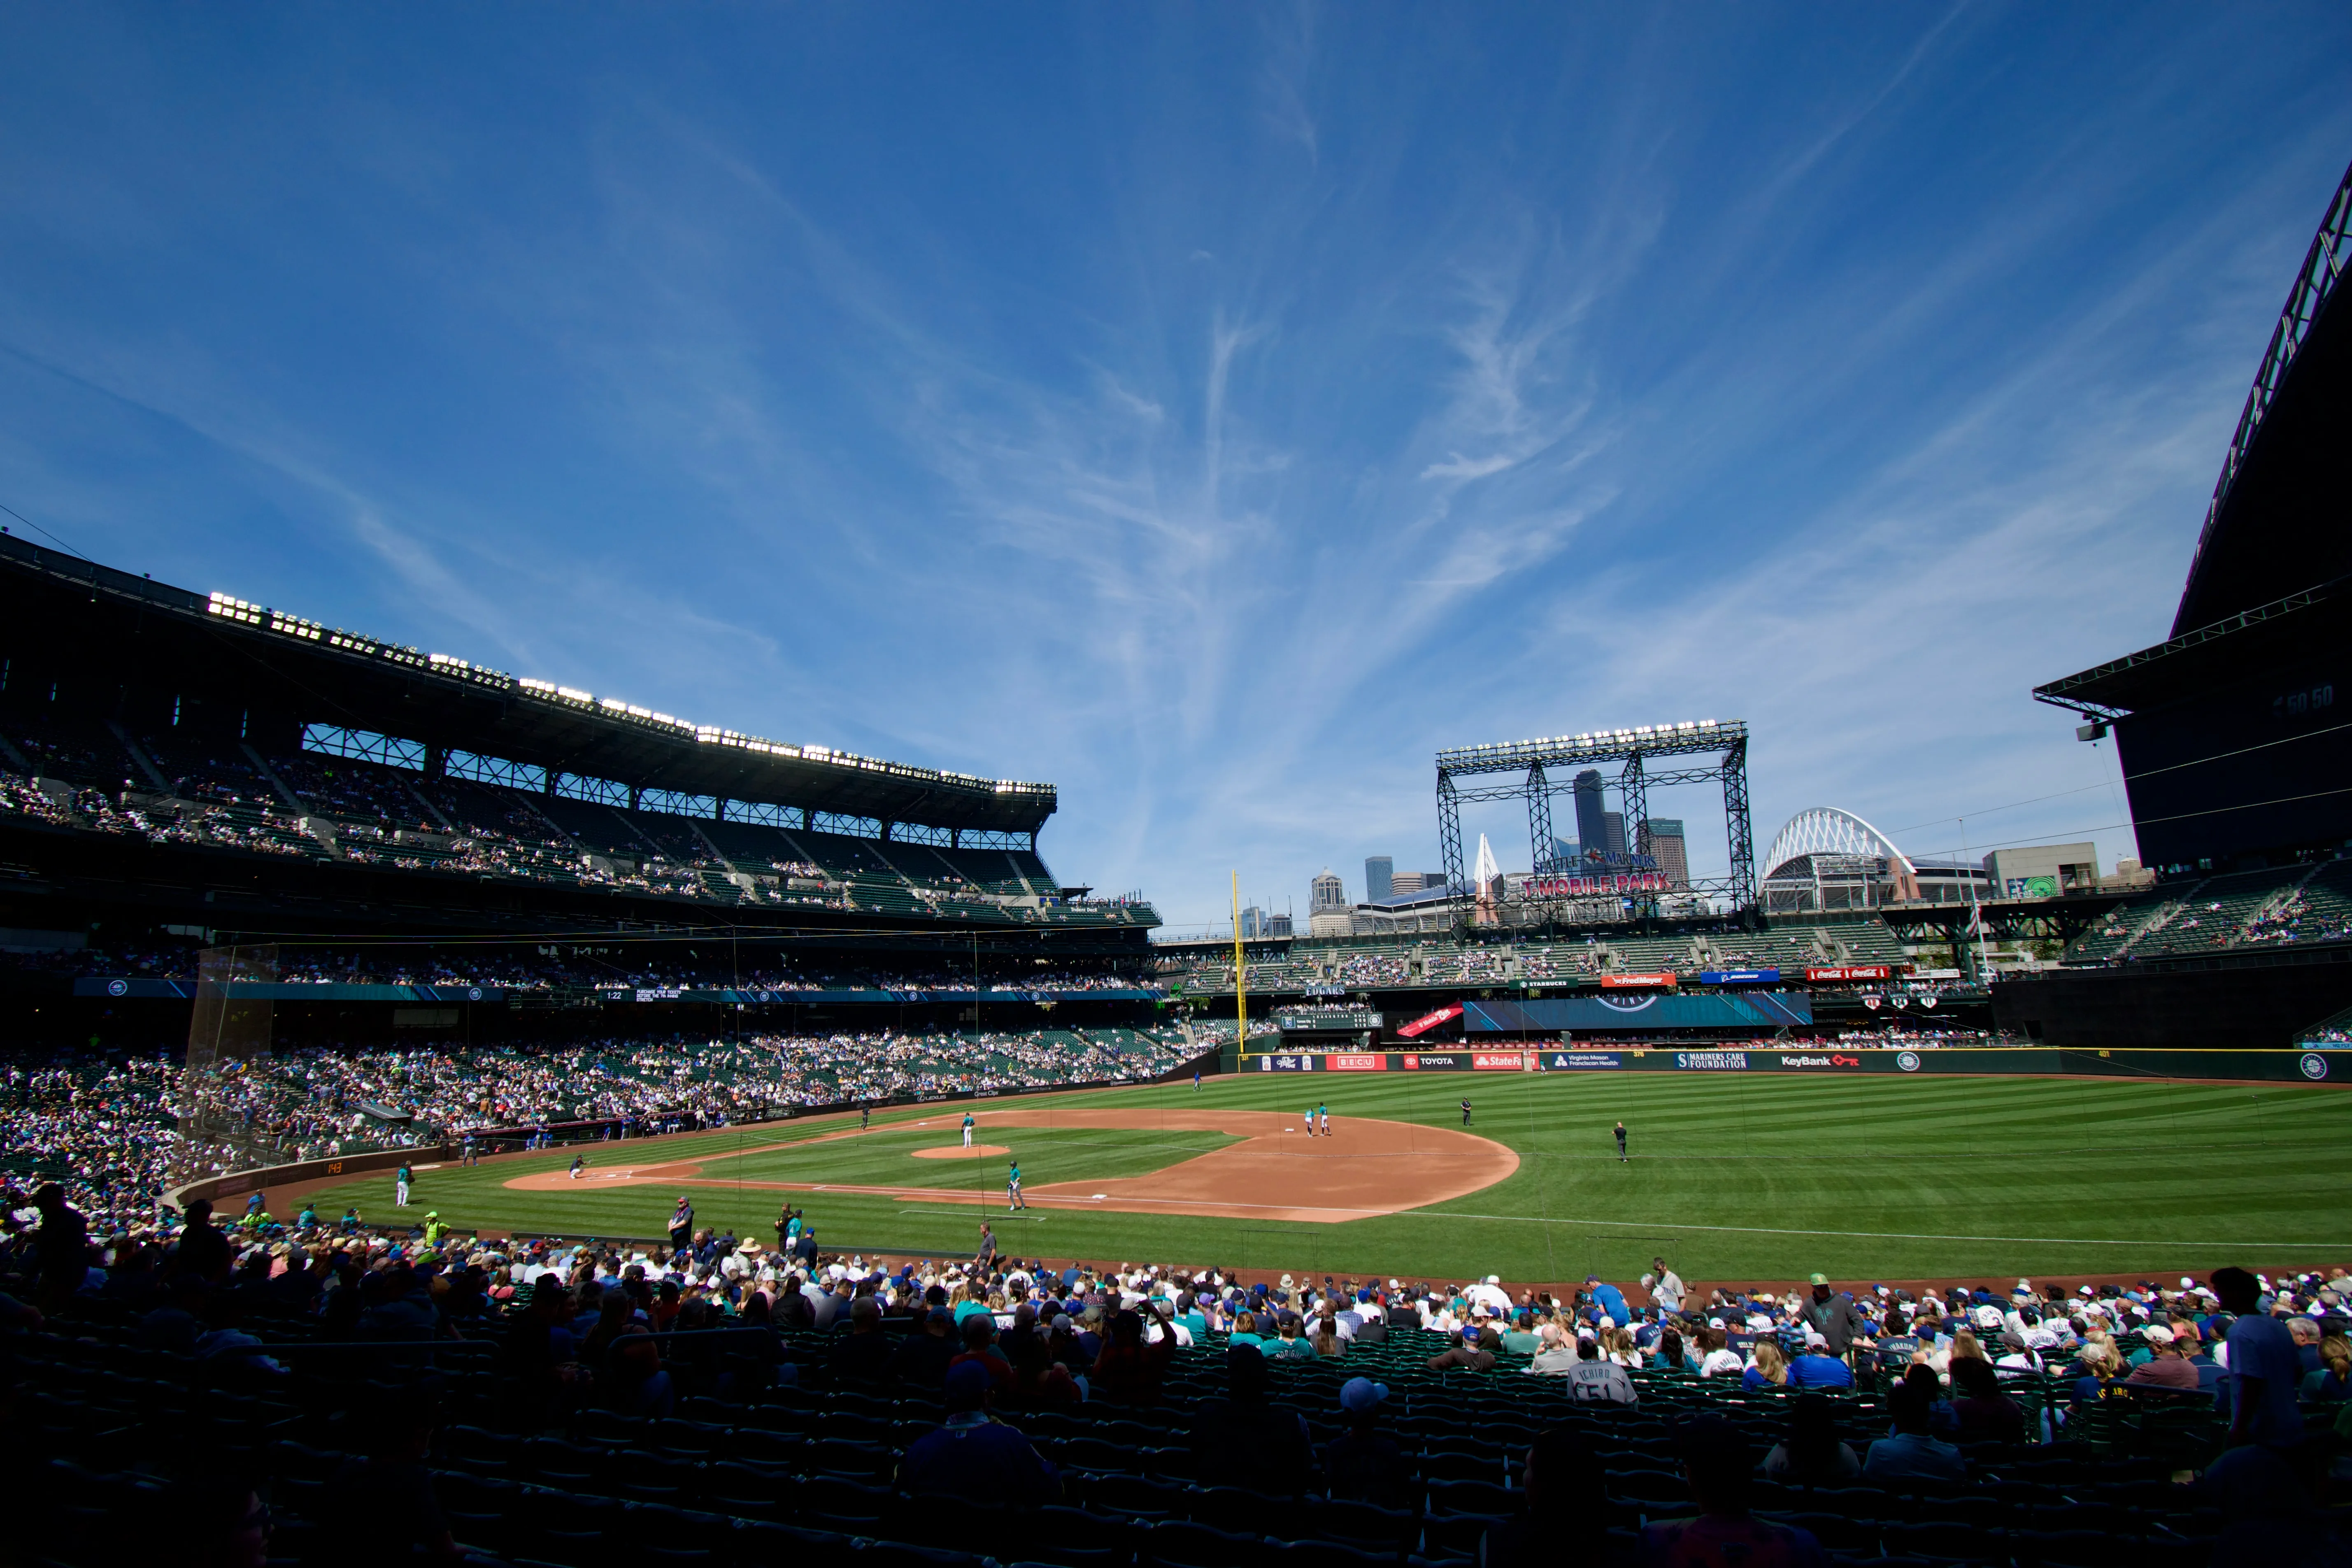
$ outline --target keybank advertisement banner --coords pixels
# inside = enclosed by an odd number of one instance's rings
[[[1811,997],[1801,992],[1764,992],[1687,994],[1654,993],[1518,1001],[1472,1001],[1465,1004],[1465,1026],[1468,1033],[1555,1034],[1566,1031],[1649,1031],[1674,1028],[1752,1028],[1812,1025]]]

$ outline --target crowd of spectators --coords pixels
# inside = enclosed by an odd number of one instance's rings
[[[2339,906],[2324,908],[2315,904],[2306,890],[2298,890],[2249,921],[2240,940],[2246,943],[2332,941],[2352,936],[2352,912]]]
[[[1794,1394],[1780,1443],[1741,1460],[1764,1479],[1794,1487],[1965,1485],[1983,1457],[2061,1442],[2083,1413],[2113,1398],[2198,1400],[2224,1413],[2232,1441],[2284,1451],[2306,1441],[2305,1406],[2346,1405],[2352,1277],[2267,1278],[2231,1268],[2171,1287],[1952,1286],[1948,1291],[1836,1290],[1818,1273],[1805,1290],[1690,1289],[1661,1258],[1643,1281],[1647,1306],[1598,1278],[1565,1300],[1484,1279],[1451,1285],[1299,1274],[1256,1279],[1192,1266],[1064,1266],[1001,1256],[986,1226],[973,1258],[886,1260],[823,1250],[814,1224],[787,1204],[767,1240],[693,1228],[684,1204],[669,1244],[478,1238],[450,1231],[433,1212],[388,1227],[314,1209],[274,1216],[261,1194],[226,1226],[201,1202],[183,1215],[132,1220],[78,1213],[54,1190],[8,1193],[0,1264],[37,1304],[4,1303],[12,1318],[107,1300],[137,1313],[139,1345],[215,1363],[218,1383],[257,1390],[292,1373],[243,1323],[255,1314],[312,1320],[332,1340],[461,1340],[498,1328],[514,1417],[535,1426],[594,1405],[625,1419],[669,1417],[698,1395],[740,1402],[778,1387],[907,1387],[943,1394],[950,1415],[941,1433],[909,1443],[899,1464],[901,1487],[1002,1503],[1057,1501],[1059,1484],[1015,1431],[997,1430],[984,1457],[956,1451],[957,1411],[1071,1409],[1099,1399],[1148,1411],[1170,1398],[1178,1369],[1213,1356],[1227,1371],[1226,1399],[1195,1406],[1191,1462],[1202,1487],[1317,1468],[1334,1496],[1394,1502],[1409,1471],[1375,1417],[1389,1389],[1361,1375],[1336,1384],[1344,1426],[1319,1453],[1303,1419],[1266,1403],[1269,1372],[1286,1363],[1348,1364],[1408,1329],[1436,1336],[1427,1370],[1461,1377],[1559,1380],[1576,1405],[1629,1407],[1679,1384]],[[1883,1390],[1881,1435],[1851,1444],[1833,1428],[1828,1399]],[[1507,1555],[1526,1521],[1496,1522],[1485,1550]],[[671,1338],[719,1327],[772,1331],[748,1340]]]
[[[1457,1283],[1003,1257],[986,1225],[972,1258],[877,1258],[824,1247],[808,1215],[785,1206],[769,1239],[696,1228],[682,1199],[667,1243],[476,1237],[414,1208],[388,1225],[256,1194],[242,1211],[115,1215],[76,1207],[63,1189],[12,1184],[0,1204],[0,1358],[46,1382],[16,1406],[77,1466],[102,1431],[121,1455],[143,1423],[90,1419],[67,1394],[169,1391],[164,1364],[231,1412],[285,1421],[273,1461],[304,1466],[333,1438],[335,1479],[283,1491],[316,1562],[325,1523],[366,1522],[391,1561],[459,1555],[455,1531],[494,1531],[509,1560],[577,1562],[572,1514],[599,1494],[669,1498],[682,1469],[660,1457],[674,1429],[706,1505],[759,1519],[789,1478],[804,1509],[870,1504],[868,1534],[887,1542],[924,1497],[987,1507],[992,1531],[1043,1529],[1038,1506],[1080,1501],[1104,1531],[1138,1529],[1120,1502],[1171,1497],[1243,1510],[1270,1532],[1278,1511],[1397,1531],[1376,1561],[1444,1539],[1487,1568],[1543,1562],[1824,1565],[1824,1545],[1900,1541],[1936,1551],[1899,1562],[2313,1563],[2339,1562],[2343,1520],[2315,1509],[2352,1421],[2351,1277],[2219,1271],[2170,1285],[1956,1284],[1942,1289],[1690,1287],[1660,1258],[1634,1292],[1594,1277],[1560,1297],[1486,1278]],[[178,1550],[201,1563],[264,1561],[270,1510],[240,1476],[221,1510],[184,1509]],[[2135,1511],[2103,1507],[2117,1445],[2161,1436],[2099,1418],[2120,1410],[2199,1416],[2161,1476],[2126,1478]],[[1511,1489],[1436,1467],[1469,1450],[1407,1449],[1403,1421],[1423,1440],[1492,1420],[1517,1429]],[[2082,1538],[2037,1529],[2025,1510],[2084,1510],[2132,1531],[2086,1559]],[[435,1444],[429,1416],[375,1402],[464,1385],[469,1426]],[[889,1466],[884,1487],[757,1468],[781,1453],[811,1461]],[[638,1517],[698,1549],[725,1519],[653,1502]],[[373,1346],[418,1352],[342,1378],[295,1352]],[[525,1517],[501,1468],[530,1442],[533,1484],[563,1491]],[[1151,1525],[1151,1543],[1257,1552],[1256,1538]],[[1466,1541],[1450,1519],[1465,1484],[1504,1500]],[[29,1509],[26,1538],[53,1551],[61,1533]],[[249,1556],[217,1552],[217,1530],[253,1532]],[[88,1488],[89,1470],[48,1466],[43,1481]],[[1176,1485],[1119,1478],[1180,1463]],[[110,1384],[110,1353],[148,1375]],[[456,1525],[444,1489],[478,1500]],[[779,1548],[851,1538],[775,1536]],[[1088,1469],[1068,1489],[1056,1461]],[[1097,1425],[1057,1425],[1102,1405]],[[1389,1385],[1412,1379],[1408,1412]]]
[[[1156,923],[1150,907],[1135,898],[1067,899],[1043,879],[1013,873],[985,883],[916,845],[893,860],[870,845],[850,844],[837,867],[818,866],[777,832],[772,845],[724,853],[687,817],[580,802],[551,802],[541,811],[522,794],[481,780],[440,779],[358,760],[307,752],[257,763],[241,746],[181,734],[141,737],[138,757],[96,730],[26,722],[0,737],[0,816],[17,814],[54,826],[137,837],[154,843],[227,847],[276,855],[651,893],[706,901],[854,910],[1017,923]],[[587,818],[557,810],[580,805]]]
[[[1941,1047],[2008,1047],[2037,1044],[2025,1036],[2008,1031],[1930,1026],[1924,1022],[1907,1027],[1890,1022],[1878,1027],[1841,1029],[1834,1038],[1843,1044],[1931,1048]]]
[[[0,1170],[66,1182],[75,1202],[112,1221],[151,1214],[168,1180],[361,1152],[483,1138],[625,1137],[764,1120],[805,1107],[971,1090],[1137,1080],[1170,1072],[1189,1052],[1174,1031],[1068,1030],[1024,1033],[751,1036],[737,1041],[616,1039],[543,1047],[309,1047],[222,1060],[191,1072],[177,1054],[64,1050],[0,1071]]]
[[[279,943],[268,953],[246,949],[246,978],[271,977],[279,983],[458,985],[545,991],[599,988],[703,989],[731,988],[788,992],[874,990],[985,996],[992,993],[1133,991],[1163,994],[1159,979],[1139,962],[1106,959],[1089,964],[986,962],[977,973],[970,963],[877,963],[833,953],[793,957],[767,952],[621,944],[535,945],[528,948],[390,942],[350,947]],[[197,979],[201,948],[194,942],[176,946],[138,943],[0,954],[12,968],[99,977]]]

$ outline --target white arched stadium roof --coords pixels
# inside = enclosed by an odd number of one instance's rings
[[[1839,808],[1818,806],[1801,811],[1779,832],[1765,858],[1767,880],[1791,860],[1815,854],[1886,858],[1891,868],[1905,874],[1916,874],[1915,866],[1885,836],[1857,816]]]

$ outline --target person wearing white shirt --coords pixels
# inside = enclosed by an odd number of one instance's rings
[[[1507,1292],[1500,1289],[1498,1277],[1490,1275],[1481,1282],[1468,1287],[1464,1293],[1465,1300],[1474,1306],[1485,1304],[1496,1317],[1507,1318],[1512,1310],[1512,1303]]]
[[[1188,1326],[1173,1320],[1172,1310],[1164,1303],[1154,1303],[1152,1310],[1145,1315],[1147,1343],[1157,1344],[1171,1331],[1180,1349],[1192,1348],[1195,1341]]]
[[[1667,1265],[1663,1257],[1654,1258],[1654,1274],[1644,1280],[1654,1303],[1670,1316],[1679,1313],[1687,1292],[1685,1284]]]
[[[1699,1367],[1699,1376],[1706,1378],[1727,1374],[1736,1378],[1744,1374],[1747,1364],[1738,1353],[1729,1349],[1721,1327],[1711,1324],[1709,1329],[1704,1331],[1704,1342],[1707,1349]]]

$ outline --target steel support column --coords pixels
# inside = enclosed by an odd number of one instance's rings
[[[1440,847],[1448,895],[1458,925],[1466,923],[1466,911],[1464,907],[1465,878],[1458,800],[1451,773],[1441,770],[1437,781],[1437,801],[1440,822]]]
[[[1729,874],[1735,910],[1744,911],[1756,908],[1759,899],[1746,769],[1746,741],[1744,736],[1724,752],[1721,767],[1729,853]]]
[[[1547,775],[1541,763],[1529,767],[1528,781],[1528,809],[1532,847],[1530,866],[1538,875],[1548,868],[1553,856],[1552,844],[1553,835]]]

